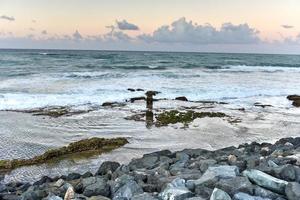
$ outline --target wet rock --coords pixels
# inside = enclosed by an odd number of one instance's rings
[[[296,172],[294,166],[290,165],[285,165],[287,166],[283,166],[280,171],[279,174],[280,178],[284,179],[282,180],[291,181],[295,181],[296,179]]]
[[[181,97],[176,97],[175,100],[184,101],[188,101],[188,99],[184,96],[179,96]]]
[[[47,176],[43,176],[40,180],[35,182],[33,185],[43,185],[41,184],[52,182],[52,179],[51,178]]]
[[[120,164],[118,162],[106,161],[102,163],[96,174],[99,175],[104,175],[108,173],[109,172],[113,173],[119,166],[120,168]]]
[[[259,196],[263,198],[271,199],[275,199],[280,198],[280,195],[269,190],[263,188],[259,186],[255,186],[254,189],[254,194],[252,195],[257,196]]]
[[[136,90],[132,88],[128,88],[127,90],[131,92],[135,92]]]
[[[85,173],[80,177],[85,178],[92,177],[94,175],[90,172],[87,172]]]
[[[88,200],[109,200],[111,199],[100,195],[98,196],[94,196],[87,199]]]
[[[122,107],[126,105],[125,103],[117,102],[104,102],[104,104],[103,102],[101,106],[106,107]]]
[[[221,189],[230,195],[233,196],[235,193],[242,192],[250,194],[253,194],[253,187],[251,183],[246,177],[242,177],[238,176],[238,177],[227,179],[221,179],[216,185],[217,188]]]
[[[274,107],[272,105],[266,104],[262,104],[258,102],[257,102],[253,104],[255,105],[253,106],[265,108],[266,107]]]
[[[155,155],[151,156],[153,155],[144,155],[143,157],[139,159],[135,159],[133,160],[129,163],[129,167],[131,170],[143,168],[149,169],[153,169],[156,165],[159,160],[159,157]]]
[[[88,197],[100,195],[108,197],[110,194],[110,188],[105,179],[98,177],[90,177],[82,180],[83,190],[83,195],[87,196]]]
[[[244,193],[240,193],[242,192],[235,194],[233,198],[233,200],[271,200],[271,199],[259,197],[257,196],[252,196],[248,194]]]
[[[167,186],[159,195],[160,198],[164,200],[182,200],[193,196],[193,193],[186,188],[185,185],[185,180],[183,179],[177,178],[170,183]]]
[[[292,182],[288,183],[285,189],[285,193],[288,198],[288,200],[299,200],[300,198],[300,184],[296,182]]]
[[[66,180],[69,181],[73,180],[78,179],[82,176],[81,175],[77,173],[71,173],[67,175]]]
[[[216,188],[215,188],[212,193],[211,198],[210,196],[210,200],[231,200],[231,198],[227,193],[220,189]]]
[[[283,194],[284,194],[285,188],[288,182],[278,179],[267,174],[258,170],[252,169],[250,170],[245,170],[243,173],[243,175],[248,177],[249,179],[250,180],[260,186],[278,193]]]
[[[139,101],[144,100],[145,102],[146,98],[147,97],[142,96],[140,97],[134,97],[129,99],[130,102],[133,103],[136,101]]]

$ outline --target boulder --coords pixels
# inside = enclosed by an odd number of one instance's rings
[[[154,168],[159,160],[159,157],[155,155],[144,155],[143,157],[139,159],[135,159],[130,162],[129,165],[128,165],[131,170],[142,169],[140,168],[152,169]]]
[[[269,190],[263,188],[259,186],[255,186],[254,189],[254,194],[252,195],[257,196],[258,196],[269,199],[275,199],[280,198],[280,195]]]
[[[272,200],[268,198],[264,198],[257,196],[252,196],[248,194],[240,192],[240,193],[235,194],[233,198],[233,200]]]
[[[260,186],[278,193],[283,194],[284,194],[285,190],[285,188],[288,182],[283,180],[278,179],[265,173],[258,170],[252,169],[250,170],[245,170],[243,173],[243,175],[248,177],[249,179],[250,180]]]
[[[146,193],[142,193],[144,194],[139,194],[132,197],[131,200],[159,200],[151,195],[152,194]]]
[[[175,100],[184,101],[188,101],[188,99],[184,96],[179,96],[181,97],[176,97]]]
[[[215,186],[220,189],[232,196],[236,193],[240,192],[244,192],[249,194],[253,194],[253,186],[249,180],[247,179],[249,178],[244,177],[236,176],[238,177],[227,179],[222,179],[218,182],[217,182]]]
[[[118,162],[106,161],[102,163],[96,174],[99,175],[104,175],[108,173],[109,172],[113,173],[119,166],[120,168],[120,164]]]
[[[177,178],[167,185],[167,186],[159,195],[160,199],[165,200],[182,200],[193,196],[193,193],[186,188],[184,179]]]
[[[116,191],[113,195],[113,199],[131,199],[133,196],[144,193],[143,192],[143,190],[135,181],[131,180],[127,182]]]
[[[82,176],[81,175],[77,173],[70,173],[69,175],[68,173],[66,180],[69,181],[73,180],[78,179]]]
[[[90,177],[82,180],[83,190],[83,195],[87,196],[88,197],[100,195],[108,197],[110,194],[110,188],[105,179],[98,177]]]
[[[216,188],[215,188],[212,193],[211,198],[210,196],[210,200],[231,200],[231,198],[227,193],[220,189]]]
[[[98,196],[94,196],[87,199],[88,200],[109,200],[111,199],[100,195]]]
[[[64,200],[74,200],[75,199],[75,195],[74,188],[73,187],[69,187],[66,192],[64,198]]]
[[[288,200],[299,200],[300,198],[300,184],[296,182],[292,182],[288,183],[285,189],[285,193],[288,198]]]

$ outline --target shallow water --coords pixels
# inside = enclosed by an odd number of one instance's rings
[[[291,106],[291,102],[286,99],[286,95],[298,93],[300,86],[300,56],[275,55],[235,54],[166,53],[130,52],[29,50],[0,50],[0,159],[29,158],[42,153],[48,149],[60,147],[85,138],[94,137],[127,137],[130,143],[119,149],[87,160],[65,160],[58,164],[34,166],[16,169],[5,177],[5,181],[17,180],[22,181],[33,181],[44,175],[54,176],[71,172],[78,172],[95,171],[104,160],[115,160],[125,164],[132,158],[140,156],[145,153],[163,149],[178,150],[186,148],[197,148],[214,149],[254,141],[261,142],[266,141],[271,142],[282,137],[295,136],[300,136],[300,110]],[[144,122],[127,121],[123,118],[145,109],[145,102],[128,103],[125,107],[117,108],[104,108],[100,106],[105,101],[123,101],[128,98],[144,95],[144,92],[129,92],[126,88],[136,88],[151,89],[161,91],[157,98],[171,98],[184,95],[191,100],[209,100],[226,101],[227,105],[214,104],[212,108],[199,108],[199,111],[221,111],[235,118],[241,119],[241,123],[231,124],[226,119],[212,118],[197,119],[186,130],[180,124],[158,128],[154,127],[150,129],[146,127]],[[52,118],[17,112],[7,112],[6,109],[21,110],[54,105],[62,106],[67,105],[80,110],[86,110],[92,107],[97,109],[88,113],[66,117]],[[204,107],[208,106],[201,103],[184,102],[167,100],[155,102],[154,107],[160,109],[182,108],[182,106],[193,106]],[[253,106],[256,101],[274,106],[263,108]],[[235,110],[238,108],[246,108],[245,112]]]

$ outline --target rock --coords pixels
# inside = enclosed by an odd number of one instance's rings
[[[113,173],[119,166],[120,168],[120,164],[118,162],[106,161],[102,163],[96,174],[99,175],[104,175],[108,173],[109,172]]]
[[[296,182],[292,182],[288,183],[285,189],[285,193],[288,198],[288,200],[299,200],[300,198],[300,184]]]
[[[141,169],[139,168],[153,169],[156,165],[159,160],[158,156],[152,155],[154,156],[150,155],[144,155],[143,157],[139,159],[135,159],[130,162],[128,166],[132,170]]]
[[[77,173],[70,173],[69,175],[68,173],[66,180],[69,181],[73,180],[78,179],[82,176],[81,175]]]
[[[231,155],[228,156],[228,160],[229,164],[235,164],[237,161],[237,157],[236,156],[231,154]]]
[[[296,172],[294,168],[295,167],[291,165],[288,165],[284,166],[282,169],[281,167],[280,174],[279,172],[280,178],[281,178],[287,181],[295,181],[296,179]]]
[[[292,101],[300,99],[300,95],[289,95],[288,94],[287,99]]]
[[[54,186],[59,188],[59,187],[63,186],[65,182],[64,181],[63,179],[60,179],[56,181],[53,185]]]
[[[145,100],[147,99],[143,96],[139,97],[134,97],[129,99],[130,102],[133,103],[136,101]]]
[[[274,168],[278,167],[278,166],[274,161],[270,160],[267,161],[269,162],[267,162],[269,167]]]
[[[159,200],[148,193],[142,193],[144,194],[140,194],[133,196],[131,200]]]
[[[87,199],[88,200],[109,200],[111,199],[100,195],[98,196],[94,196]]]
[[[200,167],[199,165],[200,171],[205,172],[208,168],[209,167],[214,165],[218,162],[216,160],[212,159],[208,159],[204,160],[200,160],[199,163]]]
[[[127,182],[116,191],[113,195],[113,199],[131,199],[133,196],[144,193],[143,192],[143,190],[135,181],[131,180]]]
[[[252,196],[248,194],[240,192],[240,193],[235,194],[233,198],[233,200],[271,200],[271,199],[259,197],[257,196]]]
[[[257,196],[259,196],[263,198],[272,199],[276,199],[280,197],[280,195],[269,190],[263,188],[259,186],[255,186],[254,189],[254,194],[252,195]]]
[[[41,184],[52,182],[52,179],[51,178],[47,176],[43,176],[40,180],[35,182],[33,185],[43,185]]]
[[[170,183],[167,186],[159,195],[159,197],[163,200],[182,200],[193,196],[193,193],[186,188],[184,179],[177,178]]]
[[[36,191],[30,190],[26,191],[26,192],[22,194],[22,198],[20,199],[25,200],[38,200],[39,199],[35,192]]]
[[[184,96],[179,96],[181,97],[176,97],[175,100],[184,101],[188,101],[188,99]]]
[[[176,156],[177,161],[172,165],[170,167],[170,173],[173,175],[177,175],[177,173],[181,171],[185,166],[186,168],[187,163],[189,160],[189,156],[187,154],[183,153],[177,153]]]
[[[131,92],[135,92],[136,90],[132,88],[128,88],[127,90]]]
[[[231,200],[231,198],[227,193],[220,189],[216,188],[215,188],[212,193],[211,198],[210,196],[210,200]]]
[[[240,192],[244,192],[249,194],[253,194],[253,187],[251,183],[246,177],[242,177],[238,176],[238,177],[227,179],[222,179],[214,186],[224,191],[230,195],[232,196],[236,193]]]
[[[187,200],[206,200],[204,198],[200,197],[192,197],[190,198],[185,199]]]
[[[60,197],[52,194],[50,194],[44,199],[47,200],[64,200]]]
[[[64,198],[64,200],[73,200],[75,197],[75,193],[73,187],[69,187],[66,192]]]
[[[110,188],[109,186],[103,178],[97,177],[90,177],[82,180],[83,190],[83,195],[87,196],[88,197],[100,195],[108,197],[110,194]]]
[[[85,173],[80,177],[85,178],[92,177],[94,175],[90,172],[87,172]]]
[[[245,170],[243,173],[243,175],[248,177],[252,182],[256,183],[256,184],[265,188],[281,194],[284,194],[285,188],[288,182],[278,179],[267,174],[258,170],[252,169],[250,170]]]
[[[197,196],[200,196],[205,199],[209,199],[213,191],[213,189],[203,186],[195,188],[195,194],[197,194]]]

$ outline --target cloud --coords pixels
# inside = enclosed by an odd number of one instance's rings
[[[79,40],[83,39],[83,37],[79,32],[77,29],[73,34],[74,35],[72,35],[75,40]]]
[[[0,19],[11,21],[15,21],[15,19],[12,15],[11,17],[5,15],[1,15],[3,16],[0,16]]]
[[[35,31],[35,29],[31,27],[28,29],[31,31]]]
[[[33,19],[31,22],[34,23],[38,22],[37,21]]]
[[[291,25],[290,25],[281,25],[281,27],[287,29],[291,29],[295,27]]]
[[[195,24],[191,21],[187,22],[184,17],[173,22],[170,26],[168,25],[162,26],[156,30],[151,34],[144,34],[137,37],[144,41],[150,42],[173,43],[182,43],[205,44],[248,44],[261,42],[258,36],[258,31],[252,28],[250,28],[248,24],[233,25],[232,23],[225,23],[218,29],[209,24],[199,25]]]
[[[139,30],[139,27],[137,25],[130,23],[125,20],[121,20],[123,21],[116,21],[117,27],[118,29],[123,30]]]
[[[47,32],[47,30],[44,30],[40,32],[42,33],[41,34],[45,35],[49,34]]]

